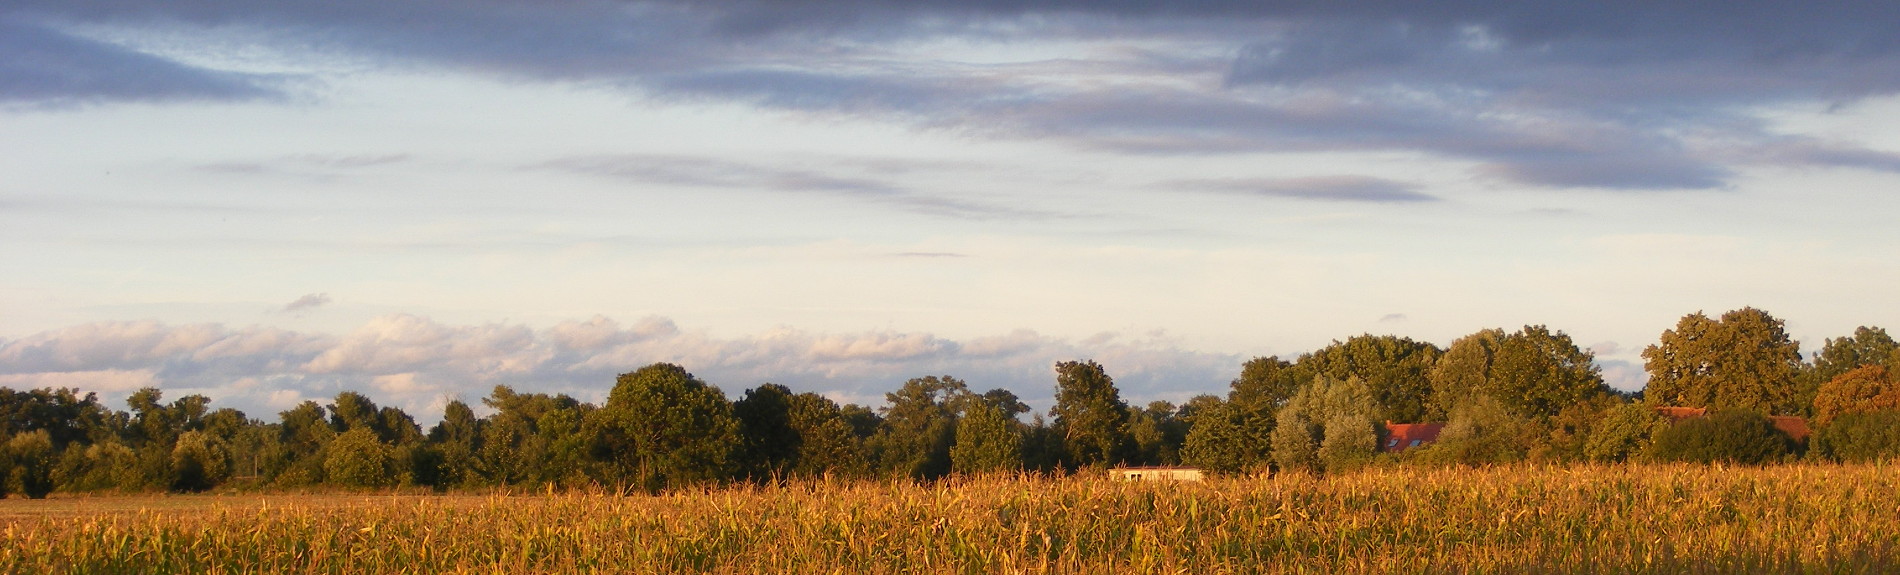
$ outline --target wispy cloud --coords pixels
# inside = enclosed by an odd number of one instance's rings
[[[281,311],[288,312],[292,312],[316,308],[324,306],[332,302],[332,298],[326,293],[315,293],[302,296],[284,306]]]
[[[737,190],[816,193],[870,202],[928,215],[966,219],[1040,219],[1056,216],[1048,213],[964,200],[916,191],[895,182],[875,177],[836,175],[830,171],[783,167],[705,157],[653,155],[570,156],[546,162],[536,167],[608,177],[641,183],[733,189]]]
[[[1416,185],[1386,179],[1360,176],[1324,176],[1297,178],[1211,179],[1175,181],[1157,185],[1159,189],[1210,191],[1274,197],[1329,201],[1379,203],[1414,203],[1439,201],[1436,197],[1419,192]]]

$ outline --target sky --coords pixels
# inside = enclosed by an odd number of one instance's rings
[[[979,390],[1006,387],[1046,409],[1058,360],[1099,360],[1133,403],[1223,392],[1251,356],[1292,357],[1364,332],[1447,344],[1479,329],[1548,324],[1592,351],[1612,387],[1643,386],[1641,351],[1685,314],[1757,306],[1784,320],[1806,353],[1863,325],[1900,326],[1900,192],[1900,4],[1875,0],[1794,2],[975,0],[420,1],[416,0],[7,0],[0,13],[0,387],[80,387],[119,407],[132,389],[156,385],[171,398],[197,392],[266,420],[299,402],[353,389],[432,421],[448,399],[476,402],[496,384],[602,401],[616,374],[661,361],[678,363],[733,396],[767,381],[871,406],[909,377],[952,374]]]

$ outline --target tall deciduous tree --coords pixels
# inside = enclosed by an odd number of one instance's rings
[[[1839,375],[1820,387],[1813,401],[1813,413],[1815,425],[1823,427],[1830,425],[1836,418],[1849,414],[1891,410],[1900,410],[1900,381],[1896,381],[1890,368],[1880,365],[1868,365]]]
[[[1465,397],[1487,396],[1517,415],[1547,420],[1565,409],[1609,392],[1593,360],[1593,354],[1578,347],[1567,334],[1538,325],[1525,327],[1511,334],[1497,329],[1484,330],[1455,341],[1429,372],[1434,394],[1430,411],[1441,411],[1449,415]]]
[[[791,469],[792,476],[815,477],[830,473],[842,475],[860,475],[867,471],[862,451],[862,439],[838,404],[818,394],[806,392],[792,397],[787,415],[788,428],[799,437],[796,463]]]
[[[1396,336],[1374,336],[1369,334],[1353,337],[1333,344],[1302,357],[1294,366],[1297,371],[1327,377],[1341,381],[1358,378],[1367,386],[1377,405],[1373,418],[1400,422],[1413,422],[1425,420],[1429,414],[1427,402],[1432,390],[1429,373],[1442,352],[1434,345]]]
[[[438,484],[444,486],[471,486],[480,482],[476,464],[481,434],[481,421],[475,417],[471,408],[464,401],[454,400],[446,405],[443,419],[429,432],[429,439],[439,458]]]
[[[1112,379],[1099,364],[1093,361],[1067,361],[1056,363],[1057,387],[1054,424],[1061,432],[1071,463],[1080,466],[1103,466],[1121,463],[1128,460],[1135,446],[1129,429],[1129,411]]]
[[[745,392],[743,397],[734,403],[734,413],[739,422],[741,442],[739,461],[741,471],[750,479],[757,481],[787,478],[797,464],[804,437],[791,427],[790,415],[794,396],[790,389],[778,384],[767,383]]]
[[[883,409],[882,425],[871,442],[876,454],[879,469],[894,476],[929,479],[945,476],[952,471],[951,450],[954,443],[958,413],[975,400],[966,383],[953,377],[946,375],[913,378],[894,392],[885,394],[888,405]]]
[[[698,379],[676,364],[657,363],[620,376],[604,407],[594,412],[594,456],[605,463],[601,479],[609,483],[655,491],[728,478],[734,470],[734,453],[739,444],[738,423],[726,398],[718,389]]]
[[[1005,413],[1003,409],[986,402],[973,402],[958,423],[951,455],[954,471],[961,473],[979,473],[1016,471],[1022,468],[1022,447],[1023,439],[1022,424]]]
[[[1363,464],[1375,454],[1377,437],[1375,428],[1378,405],[1369,386],[1357,378],[1342,380],[1320,378],[1300,389],[1276,415],[1277,421],[1272,437],[1273,460],[1284,471],[1343,471]]]
[[[1683,317],[1674,329],[1664,331],[1659,343],[1648,347],[1642,352],[1650,378],[1644,397],[1668,405],[1749,410],[1768,413],[1784,413],[1797,410],[1796,376],[1802,364],[1798,346],[1786,333],[1782,321],[1761,310],[1749,307],[1724,313],[1718,321],[1699,312]]]

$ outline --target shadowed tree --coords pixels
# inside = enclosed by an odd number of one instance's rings
[[[1070,464],[1076,466],[1107,466],[1127,462],[1133,454],[1134,444],[1129,428],[1129,411],[1113,381],[1095,361],[1068,361],[1056,363],[1057,385],[1054,425],[1062,435]]]
[[[862,475],[868,471],[862,452],[862,437],[854,430],[843,409],[829,399],[814,393],[801,393],[791,398],[787,419],[788,426],[800,439],[795,465],[790,469],[794,476],[815,477],[831,473],[848,476]]]
[[[603,463],[599,478],[608,484],[635,487],[653,492],[705,482],[726,480],[735,472],[734,455],[739,446],[739,425],[725,396],[716,388],[696,378],[675,364],[657,363],[620,376],[605,405],[592,413],[593,456]]]
[[[0,490],[0,495],[9,492],[19,493],[33,499],[45,498],[54,488],[53,470],[56,462],[56,455],[50,433],[43,428],[34,431],[15,434],[0,446],[0,481],[6,484],[6,488]]]
[[[754,481],[786,478],[797,464],[804,437],[791,427],[790,413],[794,395],[789,389],[781,385],[766,383],[745,393],[733,406],[734,415],[738,419],[741,439],[739,466],[745,476]]]
[[[459,400],[453,400],[446,405],[443,419],[429,432],[429,440],[439,459],[436,484],[447,487],[476,485],[480,480],[474,463],[479,449],[480,423],[467,404]]]
[[[169,488],[175,491],[206,491],[229,479],[232,469],[230,452],[225,442],[214,434],[203,431],[191,431],[180,435],[172,452],[173,477]]]

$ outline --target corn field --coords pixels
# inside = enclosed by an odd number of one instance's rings
[[[980,477],[935,483],[816,481],[777,487],[738,487],[650,496],[579,493],[468,495],[261,495],[133,496],[0,501],[0,568],[11,573],[1193,573],[1577,572],[1592,573],[1894,573],[1900,568],[1900,467],[1871,464],[1758,467],[1616,466],[1373,469],[1334,477],[1227,478],[1201,483],[1113,482],[1097,478]]]

